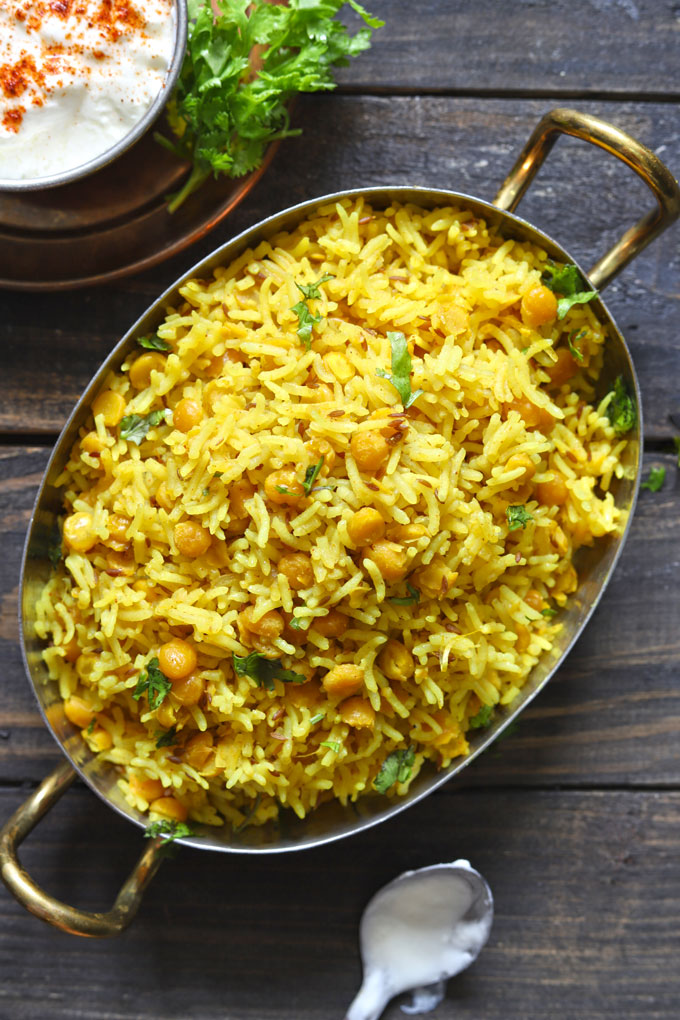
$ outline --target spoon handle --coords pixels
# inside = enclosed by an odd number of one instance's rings
[[[385,977],[381,972],[373,972],[365,975],[361,988],[349,1007],[344,1020],[378,1020],[392,995],[386,986]]]

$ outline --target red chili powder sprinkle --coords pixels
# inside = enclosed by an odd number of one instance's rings
[[[25,107],[17,106],[12,109],[7,111],[4,116],[2,122],[4,127],[9,131],[17,133],[21,124],[25,111]]]

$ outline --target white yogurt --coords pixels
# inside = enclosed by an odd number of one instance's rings
[[[404,874],[378,892],[365,910],[361,924],[361,950],[364,969],[364,980],[360,991],[347,1012],[346,1020],[376,1020],[390,999],[406,990],[415,990],[413,1005],[404,1008],[406,1012],[422,1012],[434,1008],[444,996],[445,981],[470,965],[476,958],[489,936],[493,915],[493,900],[486,881],[465,861],[460,860],[448,865],[439,865]]]
[[[171,0],[0,0],[0,178],[22,180],[41,178],[74,169],[98,157],[130,133],[164,86],[174,47],[175,21]]]

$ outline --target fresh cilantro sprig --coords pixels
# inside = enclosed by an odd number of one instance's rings
[[[620,436],[624,435],[635,426],[637,419],[637,411],[634,399],[628,391],[621,375],[616,380],[613,388],[607,396],[606,413],[615,433]]]
[[[133,694],[134,700],[139,700],[146,693],[150,709],[155,710],[159,708],[170,691],[172,686],[171,682],[160,669],[158,657],[154,657],[149,662],[145,670],[141,672]]]
[[[168,352],[172,350],[172,346],[156,334],[155,335],[145,336],[137,338],[137,344],[141,347],[147,349],[164,352]]]
[[[665,467],[652,466],[647,479],[641,484],[641,489],[646,489],[652,492],[658,492],[662,487],[665,481],[666,471]]]
[[[391,752],[382,763],[379,771],[373,782],[374,789],[380,793],[385,793],[396,783],[406,782],[410,778],[415,759],[415,749],[412,745],[406,749],[398,750]]]
[[[348,1],[365,23],[353,37],[336,17],[346,0],[292,0],[284,5],[267,3],[263,0],[218,0],[216,11],[209,0],[188,0],[189,33],[187,49],[177,85],[168,105],[167,119],[173,138],[157,134],[156,139],[181,158],[191,160],[193,168],[183,187],[169,199],[168,209],[172,213],[213,174],[237,178],[260,166],[266,149],[272,141],[301,133],[289,127],[288,103],[294,94],[334,89],[332,67],[343,65],[370,46],[371,30],[383,25],[354,0]],[[251,53],[259,51],[258,70],[251,63]]]
[[[476,714],[469,719],[468,725],[469,729],[478,729],[485,728],[490,724],[493,713],[493,707],[489,705],[482,705]]]
[[[562,320],[573,305],[587,303],[598,296],[597,291],[588,288],[578,268],[571,263],[559,268],[551,264],[546,267],[542,275],[542,281],[549,289],[560,296],[557,302],[557,311],[558,319]]]
[[[291,670],[284,669],[280,659],[269,659],[256,651],[246,656],[242,657],[232,653],[233,662],[235,671],[238,676],[246,676],[256,681],[257,685],[261,686],[270,691],[275,689],[274,681],[278,679],[285,683],[287,682],[301,684],[307,681],[306,677]]]
[[[319,746],[326,747],[330,749],[336,753],[339,753],[341,749],[341,743],[337,741],[327,740],[329,741],[322,741]]]
[[[166,416],[166,410],[156,410],[145,416],[141,416],[137,414],[126,415],[120,422],[120,437],[139,446],[150,430],[165,420]]]
[[[388,379],[399,395],[404,409],[410,407],[423,392],[421,388],[412,393],[411,382],[412,361],[405,335],[401,332],[387,332],[391,347],[391,374],[379,368],[376,374],[382,378]]]
[[[520,528],[524,529],[529,522],[533,520],[532,516],[522,504],[517,506],[508,506],[506,509],[506,515],[508,522],[508,530],[511,532]]]

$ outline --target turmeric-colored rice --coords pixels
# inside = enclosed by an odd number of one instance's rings
[[[210,279],[189,281],[158,331],[168,351],[132,350],[120,371],[109,376],[59,481],[64,493],[63,558],[39,599],[37,629],[67,714],[94,752],[120,769],[119,786],[130,804],[153,818],[235,826],[264,822],[286,806],[302,817],[325,799],[403,795],[427,759],[442,767],[468,752],[468,727],[486,723],[491,708],[511,705],[539,659],[549,653],[560,626],[559,610],[579,583],[571,560],[574,550],[620,528],[621,521],[609,488],[625,446],[593,399],[607,331],[586,303],[536,325],[552,308],[539,286],[547,255],[535,246],[501,238],[466,209],[392,205],[383,212],[360,199],[329,205],[291,231],[249,250]],[[410,391],[423,390],[406,410],[389,375],[395,334],[405,335],[411,360]],[[233,665],[253,653],[278,661],[289,677],[262,684]],[[137,683],[156,657],[172,685],[155,710]],[[381,795],[372,788],[387,757],[410,749],[413,760]],[[139,444],[122,436],[121,420],[161,411]],[[305,315],[301,300],[311,314],[309,337],[298,335]],[[301,288],[326,278],[306,299]]]

